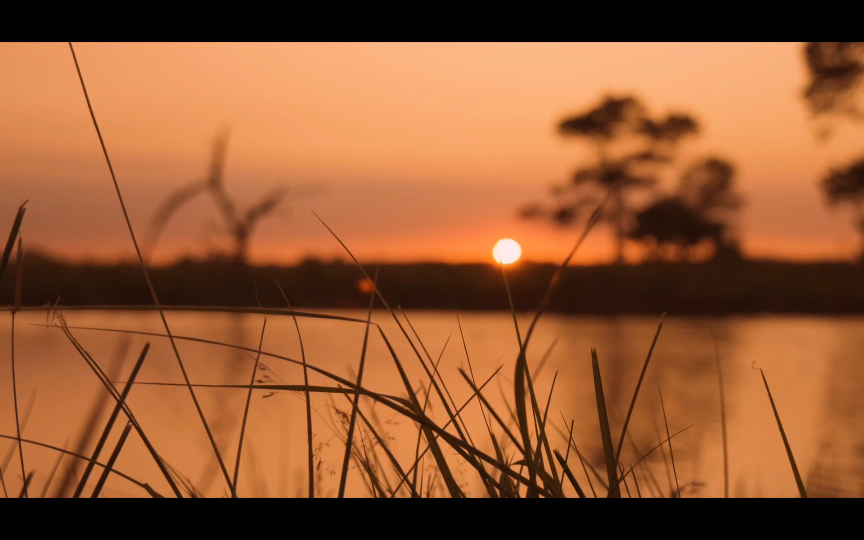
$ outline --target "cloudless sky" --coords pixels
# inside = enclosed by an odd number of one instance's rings
[[[526,202],[546,200],[549,185],[566,180],[575,167],[590,156],[577,141],[560,138],[554,127],[565,114],[583,111],[607,93],[636,93],[654,114],[683,110],[700,118],[703,134],[682,146],[681,165],[711,153],[730,159],[738,166],[737,186],[748,201],[740,221],[744,250],[751,256],[802,259],[850,257],[860,246],[848,214],[827,208],[817,183],[829,166],[847,161],[864,151],[864,131],[841,123],[827,142],[819,142],[801,97],[806,77],[801,43],[720,44],[76,44],[75,49],[135,227],[142,235],[157,204],[174,188],[204,175],[213,138],[221,128],[231,128],[226,175],[227,189],[246,205],[274,186],[317,186],[318,195],[299,199],[262,223],[252,240],[251,255],[256,262],[293,262],[309,255],[330,258],[341,250],[309,210],[319,213],[363,261],[489,261],[495,240],[510,236],[521,243],[527,260],[560,261],[578,233],[520,220],[515,213]],[[0,45],[0,221],[11,221],[18,203],[30,199],[23,235],[28,245],[72,258],[111,260],[132,257],[132,248],[66,43]],[[179,213],[169,224],[157,253],[162,261],[184,254],[202,254],[223,245],[216,213],[204,198]],[[607,231],[598,231],[580,254],[577,263],[609,261],[612,249]]]

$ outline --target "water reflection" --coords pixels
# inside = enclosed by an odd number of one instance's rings
[[[861,397],[861,384],[864,379],[864,364],[852,360],[849,355],[850,350],[860,351],[864,341],[859,333],[852,336],[844,336],[844,346],[831,351],[826,380],[827,394],[821,409],[821,415],[824,420],[817,436],[818,445],[814,462],[807,479],[808,490],[815,496],[830,497],[864,497],[864,436],[864,401]]]
[[[629,492],[646,496],[669,496],[680,488],[684,497],[723,496],[723,456],[716,356],[718,352],[725,380],[730,488],[732,496],[797,496],[797,490],[761,379],[751,363],[765,370],[798,464],[812,496],[864,496],[864,400],[858,391],[864,375],[858,354],[864,344],[864,318],[760,317],[700,318],[668,317],[636,405],[621,460],[627,466],[657,444],[665,428],[657,389],[661,388],[671,433],[693,426],[673,439],[674,472],[668,446],[655,451],[638,466]],[[557,377],[550,413],[552,443],[563,450],[570,421],[575,421],[574,439],[586,461],[601,474],[590,477],[595,487],[605,477],[591,372],[590,347],[598,350],[614,440],[618,435],[658,320],[650,317],[597,318],[550,315],[541,320],[528,351],[532,370],[553,342],[557,342],[536,381],[538,400],[545,404],[555,372]],[[97,425],[102,426],[108,414],[104,390],[60,331],[27,323],[45,323],[44,314],[24,313],[16,324],[16,352],[20,363],[19,396],[38,395],[24,436],[61,447],[93,449],[85,428],[98,405]],[[306,439],[303,395],[295,392],[256,392],[252,401],[238,489],[240,496],[305,496]],[[128,403],[162,455],[208,497],[227,494],[222,476],[186,388],[140,385],[131,394]],[[496,313],[459,313],[476,380],[486,380],[500,364],[505,366],[483,394],[507,420],[517,346],[511,316]],[[175,356],[167,339],[73,329],[83,346],[119,380],[124,380],[145,340],[153,344],[139,382],[183,382]],[[354,378],[359,361],[364,325],[302,318],[300,322],[308,362],[345,378]],[[314,449],[319,495],[333,495],[338,485],[344,433],[342,419],[351,406],[343,395],[313,395]],[[415,329],[433,358],[444,348],[439,370],[456,403],[462,404],[472,394],[456,370],[467,364],[454,312],[408,312]],[[191,380],[203,384],[247,384],[256,360],[252,352],[187,341],[177,343]],[[260,315],[171,313],[167,314],[173,333],[257,348],[264,318]],[[201,388],[195,390],[229,471],[233,473],[246,390]],[[364,398],[363,406],[400,462],[412,463],[417,432],[412,423]],[[68,312],[69,325],[163,332],[158,314]],[[404,395],[395,366],[380,338],[370,341],[365,384],[378,392]],[[168,492],[142,444],[130,437],[116,468]],[[300,359],[299,342],[290,317],[269,317],[263,350]],[[382,325],[416,387],[425,386],[425,377],[404,337],[386,313],[376,312],[373,319]],[[264,356],[257,378],[295,385],[303,380],[300,367]],[[40,492],[57,455],[50,450],[25,445],[26,467],[37,471],[32,489]],[[473,403],[463,413],[466,425],[481,450],[494,454],[479,408]],[[475,472],[460,462],[454,474],[472,496],[483,493]],[[146,496],[124,480],[112,477],[103,492],[105,496]],[[349,472],[348,493],[359,497],[369,494],[356,467]],[[14,417],[9,406],[0,410],[0,434],[14,434]],[[9,374],[4,369],[0,377],[3,400],[11,399]],[[0,322],[0,348],[8,350],[9,323]],[[580,482],[589,482],[574,453],[570,465]],[[9,467],[3,474],[10,489],[21,482]],[[434,401],[429,415],[440,421],[445,412]],[[313,373],[309,383],[332,386],[332,381]],[[430,479],[434,463],[427,459],[420,471]],[[14,443],[2,440],[0,454],[5,456]],[[362,432],[369,446],[376,444],[368,432]],[[75,484],[74,472],[63,482]]]

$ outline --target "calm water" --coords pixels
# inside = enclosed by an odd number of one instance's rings
[[[657,387],[661,387],[671,432],[694,425],[672,441],[679,485],[688,497],[723,495],[722,439],[715,349],[719,355],[725,380],[729,450],[730,492],[733,496],[797,496],[796,486],[761,378],[751,365],[764,369],[800,469],[811,496],[864,496],[864,362],[864,318],[856,317],[767,317],[667,318],[636,407],[622,461],[631,463],[658,442],[658,430],[664,430]],[[574,440],[591,464],[603,471],[589,349],[597,347],[615,440],[658,321],[650,317],[595,318],[548,315],[542,319],[529,347],[529,362],[533,370],[552,343],[556,343],[536,382],[539,400],[545,403],[554,374],[558,373],[550,410],[553,444],[564,450],[567,442],[556,432],[575,419]],[[31,410],[23,436],[89,454],[108,414],[105,390],[60,330],[37,326],[46,322],[45,312],[26,312],[16,319],[18,397],[22,415]],[[306,494],[305,407],[301,393],[256,391],[252,401],[238,489],[241,496],[297,496]],[[226,490],[188,391],[181,387],[139,385],[130,393],[129,404],[160,453],[207,495],[220,496]],[[512,375],[518,347],[509,313],[460,313],[467,347],[478,382],[487,379],[499,365],[505,367],[483,392],[504,417],[508,416],[504,398],[512,404]],[[146,340],[153,346],[138,381],[179,383],[183,380],[167,339],[87,330],[73,330],[75,337],[119,381],[125,380]],[[300,319],[307,362],[348,378],[356,376],[365,325],[324,320]],[[338,486],[344,431],[339,412],[350,408],[343,395],[313,395],[314,446],[320,495],[333,495]],[[467,364],[454,312],[408,312],[429,353],[437,358],[449,337],[439,368],[456,402],[462,404],[471,393],[456,369]],[[255,361],[254,354],[181,340],[178,347],[194,384],[248,384]],[[264,316],[258,315],[171,313],[167,315],[173,333],[257,348]],[[202,388],[197,393],[229,468],[233,470],[246,390]],[[69,325],[155,332],[164,331],[157,313],[66,311]],[[372,335],[363,386],[381,392],[404,396],[392,360],[379,336]],[[364,410],[376,414],[388,435],[388,445],[406,467],[410,466],[416,442],[416,428],[390,410],[367,402]],[[115,467],[166,493],[170,491],[133,431]],[[0,321],[0,398],[0,434],[15,435],[9,362],[10,318]],[[300,347],[291,318],[270,316],[262,345],[265,351],[300,359]],[[643,496],[674,485],[667,454],[656,450],[636,471]],[[373,319],[383,326],[418,387],[423,383],[422,369],[387,312],[375,312]],[[30,493],[40,493],[58,454],[50,450],[25,445],[25,468],[36,471]],[[261,377],[288,384],[302,384],[302,370],[288,363],[264,356]],[[493,453],[478,407],[471,404],[464,413],[470,433],[480,449]],[[107,484],[103,496],[146,496],[139,488],[115,476]],[[10,493],[21,489],[17,452],[3,469]],[[481,493],[477,475],[464,463],[455,472],[471,495]],[[100,424],[89,440],[84,436],[86,419],[101,405]],[[368,495],[358,470],[351,469],[349,493]],[[15,443],[0,439],[0,460],[10,456]],[[123,426],[120,421],[101,458],[105,461]],[[434,400],[430,415],[441,425],[444,412]],[[577,459],[570,464],[581,483],[588,484]],[[65,458],[55,481],[53,492],[73,458]],[[333,385],[325,377],[312,373],[310,384]],[[341,311],[343,315],[365,318],[365,313]]]

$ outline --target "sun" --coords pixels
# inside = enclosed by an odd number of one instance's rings
[[[522,254],[522,250],[519,244],[515,240],[509,239],[502,239],[497,242],[492,251],[494,260],[500,264],[512,264],[518,261]]]

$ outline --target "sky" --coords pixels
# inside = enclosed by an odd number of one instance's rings
[[[649,44],[422,43],[176,44],[82,43],[74,45],[95,111],[136,231],[143,237],[155,208],[173,190],[205,175],[213,138],[223,129],[231,130],[225,173],[227,191],[244,207],[279,185],[297,190],[297,198],[262,222],[251,239],[250,258],[257,263],[293,263],[310,256],[327,259],[345,255],[311,211],[316,212],[364,262],[491,262],[495,240],[511,237],[521,243],[525,259],[541,262],[562,261],[580,231],[521,220],[516,213],[525,203],[547,201],[549,186],[563,181],[591,156],[579,142],[559,136],[555,126],[565,115],[585,110],[606,94],[636,94],[653,114],[683,111],[699,118],[703,133],[681,147],[681,166],[710,154],[727,158],[737,166],[736,185],[747,201],[740,217],[742,247],[748,256],[803,260],[852,258],[861,245],[848,213],[826,205],[817,183],[829,167],[843,164],[864,151],[863,128],[839,123],[830,139],[821,142],[801,96],[806,78],[802,43],[714,44],[657,43]],[[22,233],[26,246],[77,261],[114,261],[135,256],[66,43],[1,43],[0,48],[0,221],[11,222],[19,202],[30,200]],[[163,263],[184,256],[202,256],[225,245],[215,209],[205,197],[180,211],[169,223],[153,257]],[[597,230],[574,261],[583,264],[610,262],[614,251],[608,231]]]

